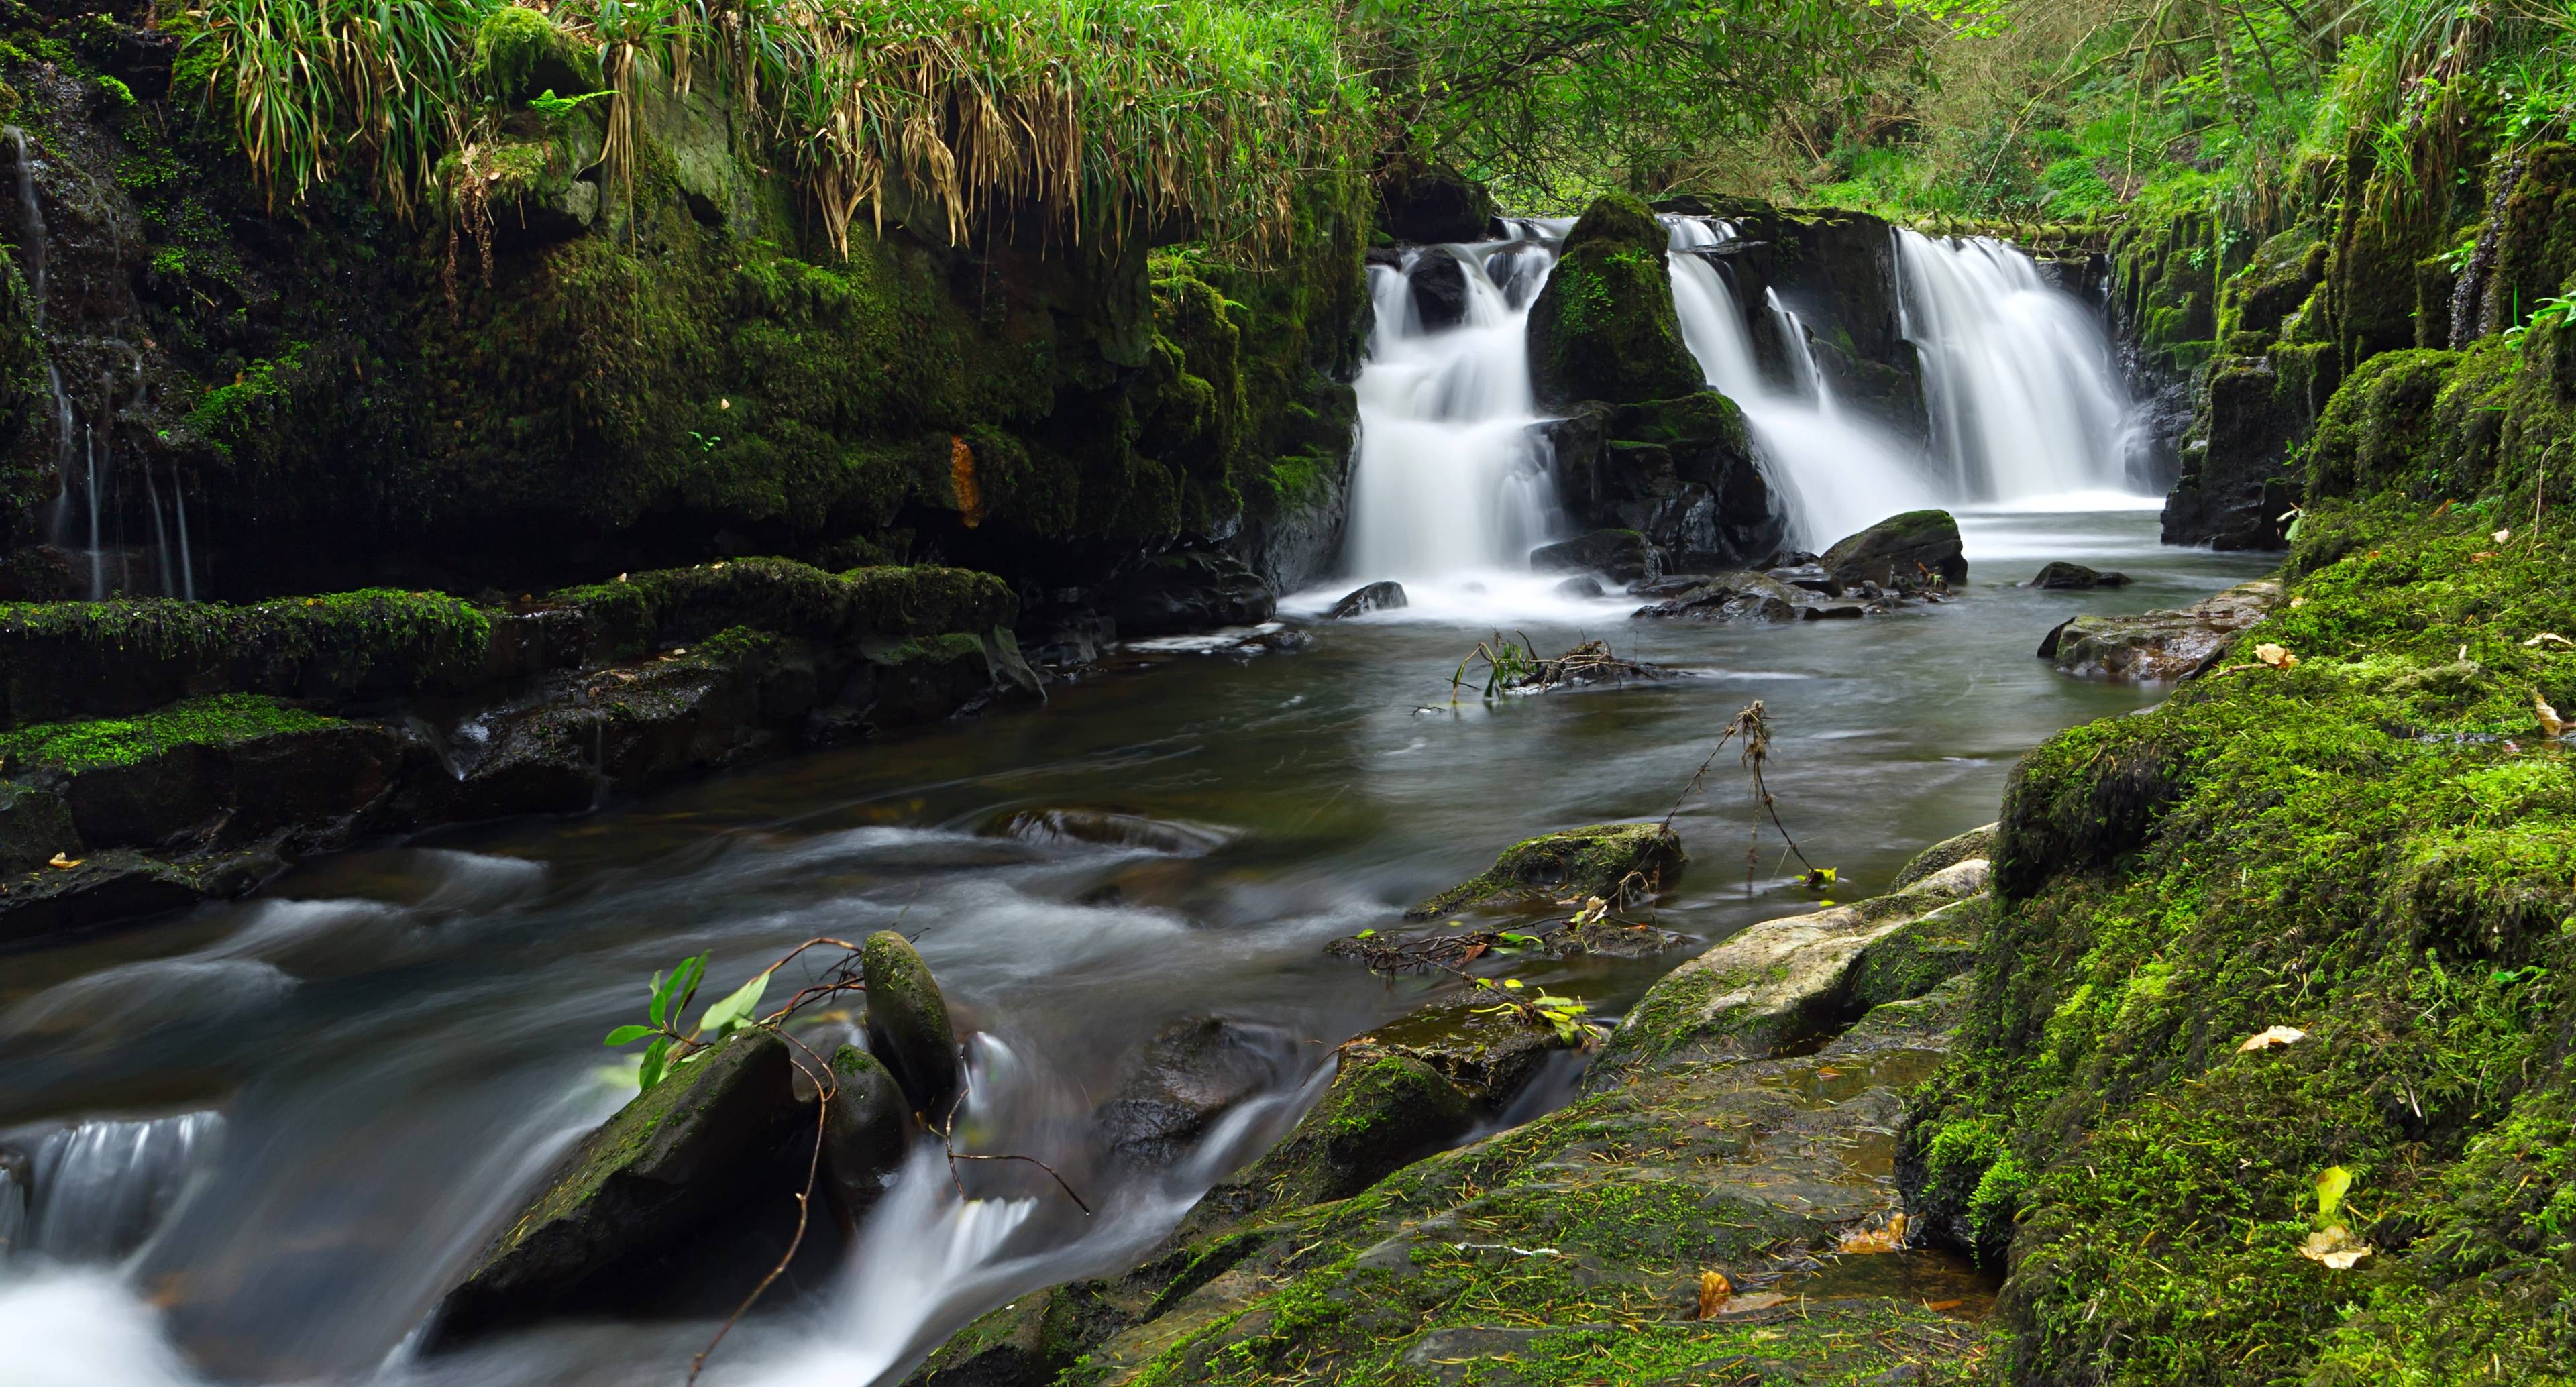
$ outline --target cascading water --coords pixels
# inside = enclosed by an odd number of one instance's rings
[[[1984,237],[1939,242],[1902,228],[1897,232],[1905,332],[1920,353],[1935,456],[1951,469],[1947,488],[1956,500],[2012,503],[2126,490],[2125,439],[2130,408],[2101,325],[2078,299],[2047,284],[2028,255]]]
[[[1532,226],[1513,241],[1409,251],[1402,269],[1375,265],[1369,270],[1375,319],[1368,363],[1357,383],[1360,431],[1347,556],[1357,572],[1418,582],[1477,571],[1524,569],[1527,551],[1547,537],[1554,507],[1551,488],[1532,431],[1535,413],[1526,342],[1526,315],[1555,260]],[[1452,257],[1464,272],[1464,314],[1455,325],[1428,328],[1415,301],[1411,277],[1424,256]]]
[[[105,1263],[134,1252],[166,1219],[222,1128],[222,1118],[209,1111],[151,1120],[86,1122],[49,1134],[36,1144],[32,1158],[22,1169],[0,1168],[0,1257],[30,1256],[71,1263]]]
[[[1766,379],[1759,366],[1749,326],[1719,265],[1702,252],[1734,237],[1727,225],[1690,217],[1667,217],[1672,244],[1668,254],[1677,311],[1686,343],[1712,387],[1728,395],[1744,410],[1767,478],[1787,509],[1793,541],[1812,550],[1894,513],[1937,503],[1923,467],[1891,436],[1839,409],[1823,372],[1816,367],[1806,326],[1771,297],[1765,306],[1785,340],[1792,381],[1784,388]]]

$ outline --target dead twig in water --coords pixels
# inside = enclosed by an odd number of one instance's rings
[[[1734,716],[1711,751],[1694,772],[1659,825],[1667,830],[1682,804],[1703,786],[1705,775],[1729,742],[1740,744],[1740,762],[1748,769],[1751,795],[1779,832],[1789,853],[1795,855],[1813,878],[1822,878],[1821,870],[1805,857],[1777,813],[1775,797],[1768,790],[1764,772],[1770,745],[1763,701],[1755,700]],[[1753,828],[1755,842],[1747,847],[1747,890],[1750,895],[1758,862],[1758,821]]]
[[[817,1087],[816,1111],[817,1125],[804,1188],[795,1195],[798,1220],[784,1254],[720,1326],[712,1338],[693,1358],[685,1387],[694,1387],[706,1361],[736,1324],[787,1269],[799,1249],[808,1226],[813,1196],[817,1185],[830,1102],[837,1094],[837,1080],[832,1078],[829,1065],[824,1063],[820,1079],[800,1061],[792,1061]],[[812,1056],[811,1049],[790,1038],[792,1042]]]
[[[1008,1153],[983,1154],[958,1152],[954,1147],[953,1128],[956,1109],[953,1105],[940,1133],[953,1185],[962,1201],[967,1198],[956,1164],[959,1160],[978,1161],[1016,1161],[1029,1163],[1044,1171],[1087,1217],[1094,1212],[1063,1177],[1044,1161],[1032,1156]]]

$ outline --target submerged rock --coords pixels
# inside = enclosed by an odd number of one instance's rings
[[[1611,900],[1636,899],[1662,890],[1687,862],[1677,834],[1664,825],[1630,823],[1589,826],[1540,836],[1509,847],[1486,873],[1441,893],[1406,912],[1406,919],[1427,919],[1481,905],[1509,906],[1596,896]]]
[[[1061,808],[1006,811],[991,816],[978,831],[986,835],[1042,843],[1077,843],[1137,849],[1176,856],[1200,856],[1226,843],[1227,832],[1211,827],[1106,810]]]
[[[1604,529],[1535,548],[1528,558],[1534,571],[1589,571],[1619,583],[1648,582],[1660,574],[1660,556],[1639,531],[1624,529]]]
[[[1911,588],[1930,585],[1934,579],[1953,587],[1965,581],[1968,571],[1961,536],[1954,517],[1942,510],[1922,510],[1896,515],[1834,543],[1819,560],[1820,566],[1837,581],[1849,587],[1868,582],[1887,588]]]
[[[1579,599],[1601,598],[1607,594],[1599,579],[1589,575],[1580,575],[1564,580],[1551,589],[1554,595]]]
[[[1297,1065],[1297,1041],[1283,1030],[1202,1016],[1177,1022],[1156,1035],[1131,1063],[1116,1096],[1099,1115],[1114,1151],[1145,1164],[1167,1164],[1184,1155],[1218,1118],[1242,1102],[1287,1084]]]
[[[440,1351],[563,1311],[612,1310],[650,1295],[656,1255],[694,1247],[703,1231],[756,1194],[784,1199],[802,1185],[803,1169],[787,1170],[780,1159],[810,1111],[795,1099],[789,1043],[772,1031],[750,1031],[685,1064],[581,1141],[530,1205],[494,1239],[436,1311],[427,1347]]]
[[[2134,580],[2119,572],[2101,572],[2072,562],[2058,561],[2047,564],[2027,585],[2035,588],[2057,590],[2079,590],[2126,586]]]
[[[2130,616],[2079,616],[2050,631],[2038,653],[2067,673],[2081,677],[2148,682],[2182,679],[2213,661],[2245,630],[2265,618],[2281,598],[2281,583],[2264,578],[2237,585],[2181,610],[2157,610]]]
[[[1345,595],[1327,613],[1328,619],[1346,619],[1373,611],[1405,609],[1409,604],[1408,596],[1401,584],[1391,581],[1380,581],[1368,584]]]
[[[958,1041],[944,998],[926,963],[905,937],[888,929],[871,935],[862,945],[861,966],[866,995],[865,1026],[870,1052],[887,1067],[913,1109],[931,1129],[940,1131],[962,1088]]]

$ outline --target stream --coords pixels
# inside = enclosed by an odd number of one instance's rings
[[[1028,1166],[986,1162],[952,1175],[925,1146],[837,1261],[802,1260],[709,1363],[708,1384],[889,1383],[971,1317],[1042,1285],[1116,1269],[1167,1231],[1203,1191],[1283,1134],[1327,1081],[1333,1045],[1411,1010],[1444,983],[1376,978],[1322,948],[1484,868],[1504,845],[1552,828],[1665,814],[1738,708],[1762,699],[1774,735],[1767,777],[1783,822],[1846,898],[1875,894],[1920,847],[1990,820],[2019,754],[2064,726],[2149,705],[2161,691],[2067,680],[2032,651],[2068,615],[2176,606],[2270,568],[2271,558],[2161,548],[2154,500],[2119,495],[2117,457],[2098,458],[2102,485],[2069,495],[1957,504],[1972,569],[1956,600],[1859,620],[1764,628],[1628,620],[1638,598],[1569,598],[1512,560],[1549,533],[1545,486],[1526,481],[1528,391],[1510,348],[1541,266],[1522,265],[1441,352],[1414,351],[1409,368],[1434,381],[1459,354],[1505,374],[1414,412],[1378,365],[1366,379],[1351,579],[1282,602],[1305,647],[1255,656],[1184,640],[1131,648],[1050,699],[873,745],[800,757],[577,819],[487,824],[305,864],[247,901],[12,955],[0,979],[0,1148],[27,1158],[0,1166],[0,1326],[13,1386],[356,1382],[501,1387],[678,1381],[720,1319],[546,1326],[428,1359],[410,1347],[428,1310],[567,1147],[623,1101],[604,1031],[641,1016],[648,975],[706,951],[713,998],[806,937],[899,928],[916,939],[973,1038],[961,1149],[1040,1156],[1088,1199],[1086,1216]],[[1678,959],[1751,923],[1814,907],[1727,753],[1674,817],[1693,862],[1655,918],[1696,941],[1658,960],[1498,966],[1614,1017]],[[1271,1080],[1173,1159],[1122,1156],[1100,1116],[1134,1054],[1173,1023],[1214,1014],[1261,1038]],[[1483,703],[1448,686],[1462,655],[1498,631],[1550,653],[1595,636],[1689,678]],[[1750,412],[1770,440],[1836,436],[1830,399],[1777,397]],[[1404,575],[1416,605],[1338,623],[1316,619],[1350,585]],[[2013,586],[2060,558],[2132,575],[2123,589],[2060,593]],[[1421,553],[1462,491],[1489,502],[1464,547]],[[1379,365],[1405,363],[1405,329],[1381,270]],[[1954,435],[1993,434],[1954,375],[1942,397]],[[2009,467],[1959,467],[1960,494],[2012,494]],[[1575,1074],[1559,1065],[1512,1116],[1562,1101]],[[1716,379],[1733,348],[1686,323]],[[1834,511],[1887,510],[1850,482],[1829,498]]]

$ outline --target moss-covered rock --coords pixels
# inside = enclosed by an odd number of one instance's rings
[[[1635,402],[1688,396],[1703,385],[1702,373],[1682,340],[1665,257],[1669,234],[1641,201],[1613,193],[1594,201],[1568,235],[1559,261],[1531,309],[1528,322],[1532,381],[1542,406],[1561,407],[1579,400]]]
[[[855,1224],[888,1188],[906,1160],[918,1129],[911,1119],[912,1109],[887,1067],[856,1046],[839,1046],[830,1057],[831,1094],[823,1121],[823,1157],[830,1180],[830,1194],[842,1218]]]
[[[2268,616],[2283,597],[2280,583],[2260,578],[2233,586],[2183,609],[2160,609],[2132,615],[2074,617],[2051,631],[2040,646],[2039,657],[2052,660],[2059,669],[2079,677],[2152,682],[2176,680],[2199,672],[2233,643],[2238,635]]]
[[[1639,899],[1663,889],[1687,861],[1677,835],[1661,824],[1611,824],[1560,831],[1519,843],[1506,850],[1487,873],[1444,891],[1408,911],[1407,919],[1426,919],[1482,905],[1515,906],[1545,904],[1567,898]]]
[[[871,1052],[888,1068],[915,1113],[933,1130],[941,1130],[962,1089],[962,1070],[958,1040],[943,996],[925,961],[901,934],[881,930],[865,940],[860,957],[866,992],[865,1023]]]
[[[649,1296],[649,1288],[634,1282],[638,1267],[659,1251],[685,1249],[726,1212],[764,1193],[782,1199],[802,1184],[787,1182],[780,1156],[799,1127],[789,1043],[775,1032],[755,1029],[677,1066],[664,1081],[636,1098],[574,1149],[530,1204],[494,1238],[436,1310],[429,1346],[440,1351],[568,1309],[615,1312]]]
[[[1905,864],[1891,881],[1889,890],[1902,890],[1941,870],[1966,860],[1993,857],[1998,839],[1998,824],[1988,824],[1942,841],[1923,850]]]
[[[1938,584],[1956,585],[1965,582],[1968,568],[1957,522],[1946,510],[1924,510],[1898,514],[1836,542],[1819,558],[1819,565],[1836,581],[1850,587],[1869,581],[1883,588],[1908,588]]]

